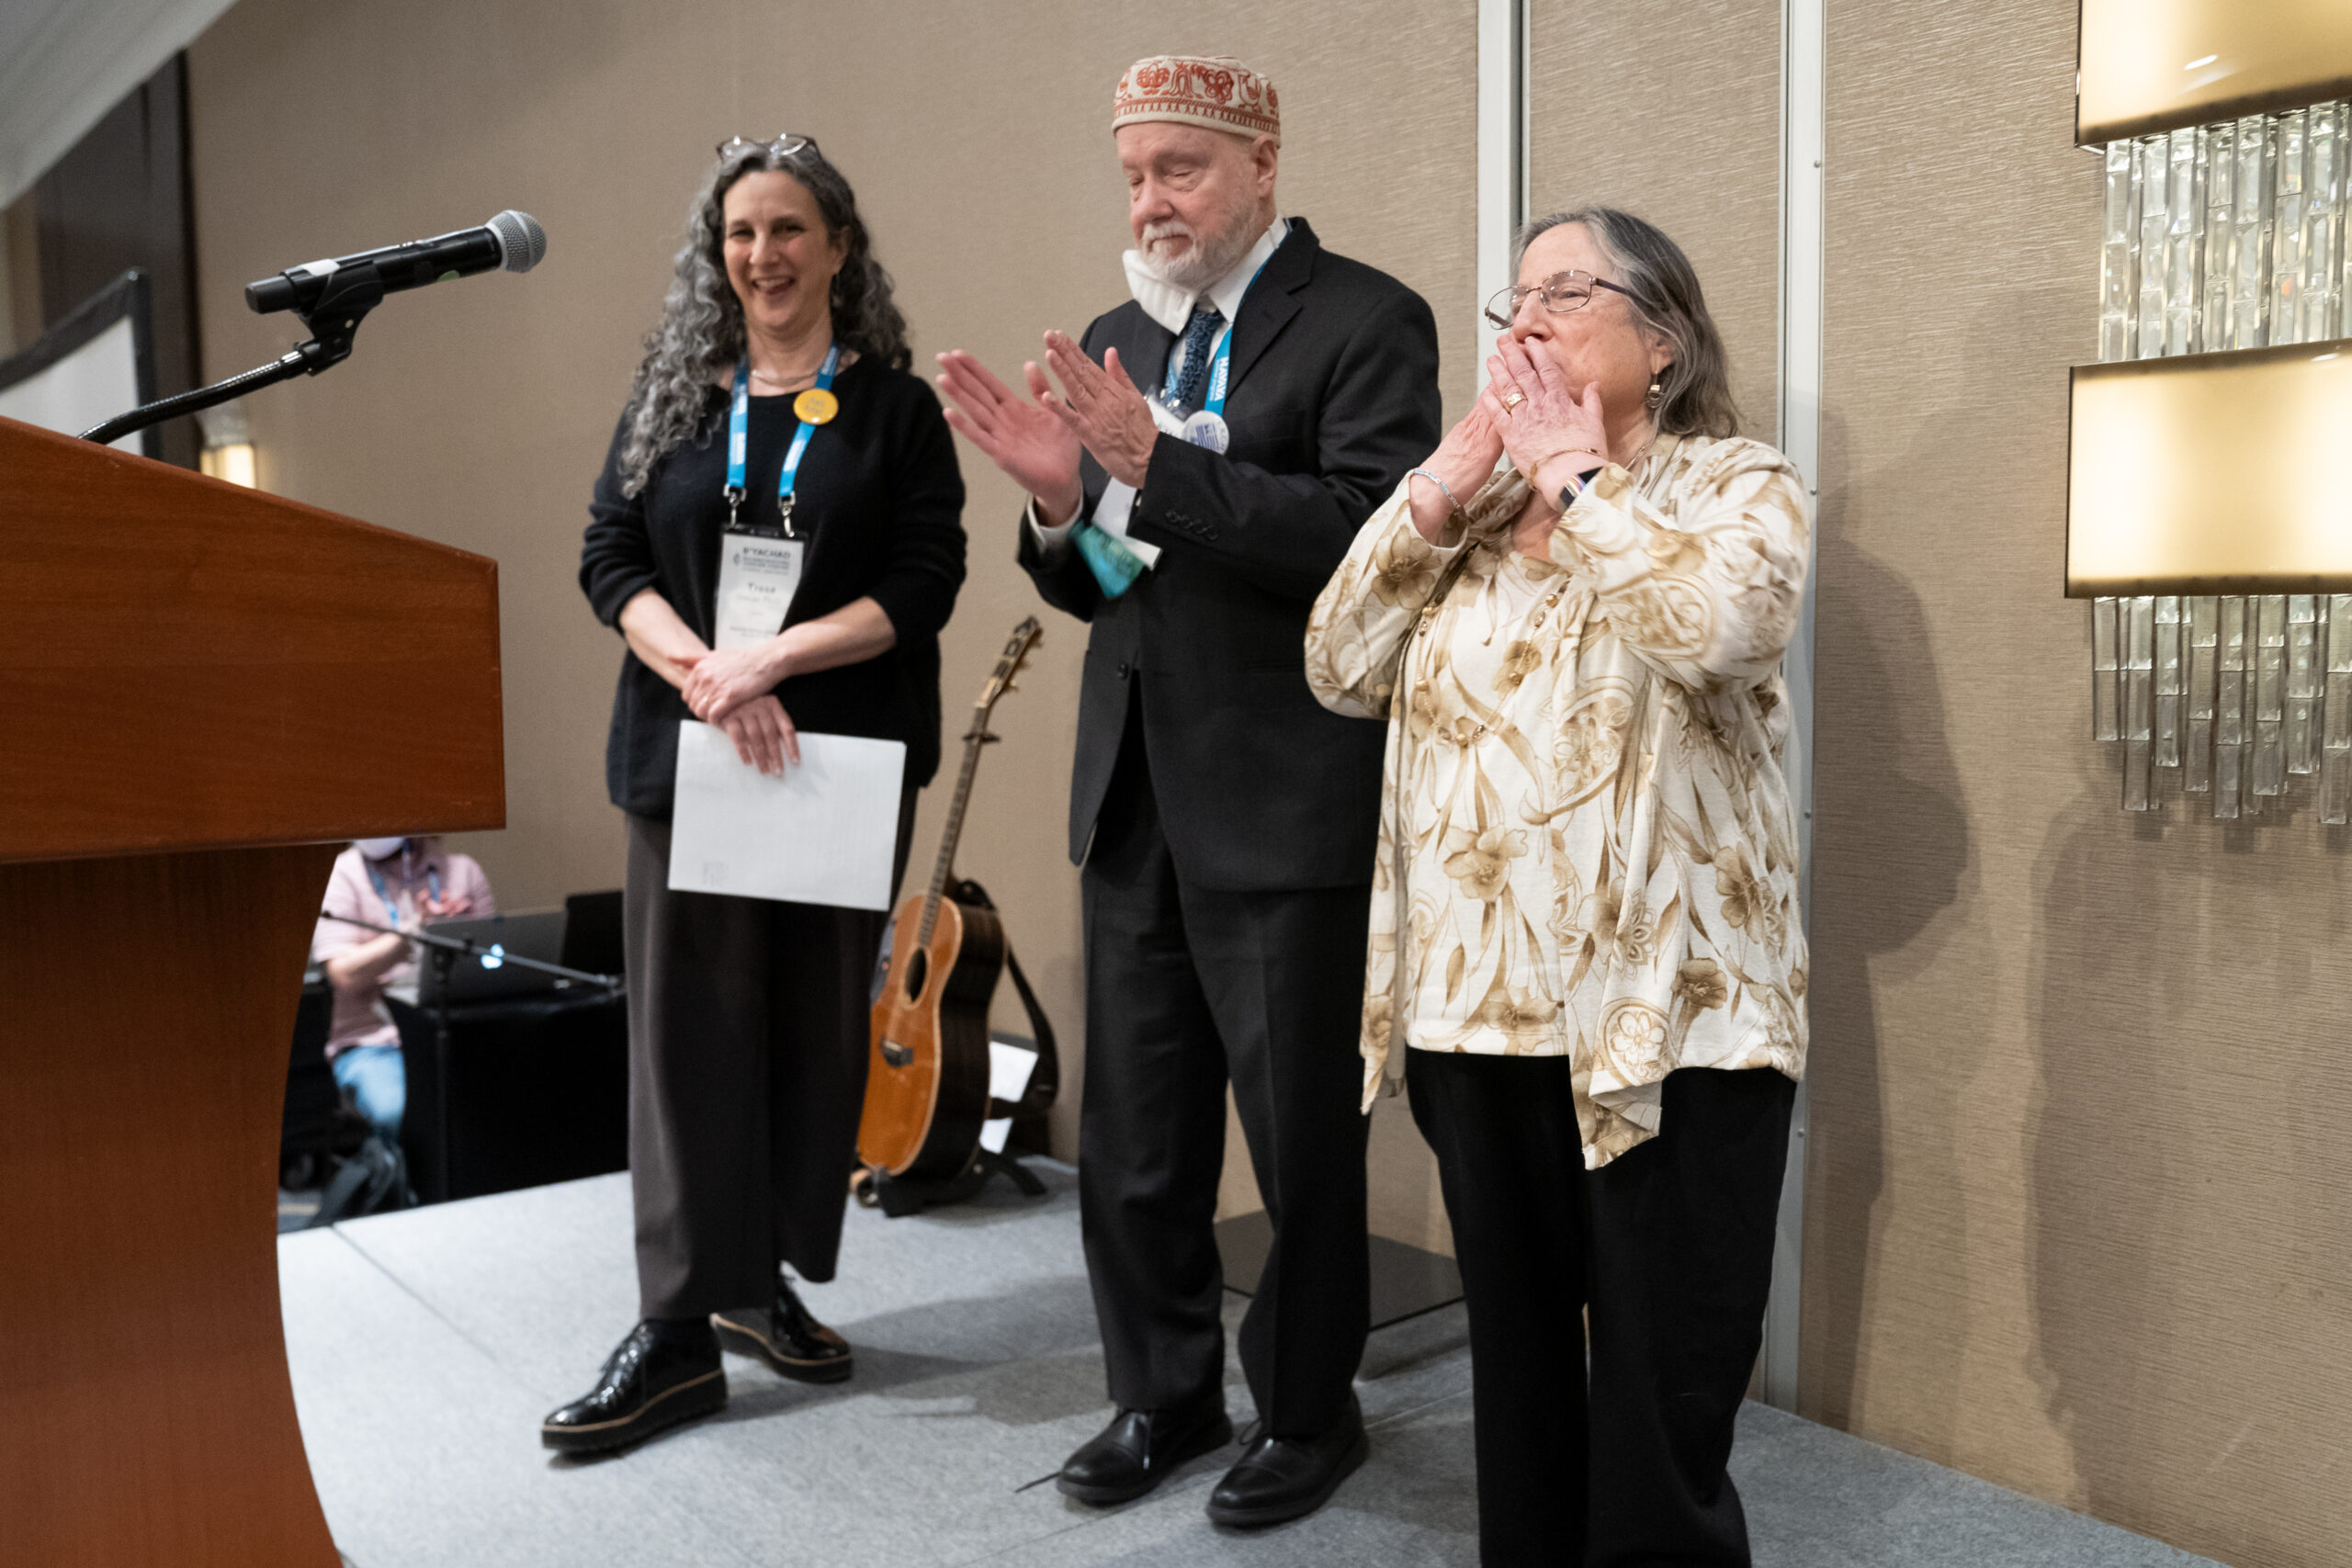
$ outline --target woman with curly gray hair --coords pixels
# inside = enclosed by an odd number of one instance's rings
[[[832,1279],[865,1085],[869,979],[887,917],[865,910],[671,890],[668,885],[673,792],[682,721],[696,719],[724,731],[743,764],[775,775],[798,763],[800,729],[899,740],[908,749],[897,852],[902,872],[916,793],[935,773],[941,747],[937,637],[964,578],[963,483],[939,403],[910,366],[905,324],[846,180],[807,137],[724,143],[696,197],[665,303],[594,491],[579,580],[597,615],[627,641],[606,755],[607,789],[627,820],[626,931],[630,1043],[630,1149],[641,1316],[589,1393],[546,1417],[542,1441],[566,1452],[615,1449],[724,1405],[721,1344],[802,1382],[836,1382],[852,1374],[851,1348],[806,1310],[790,1280]]]

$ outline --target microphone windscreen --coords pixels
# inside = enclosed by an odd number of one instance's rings
[[[513,209],[506,209],[495,215],[485,225],[496,237],[500,244],[503,269],[520,274],[531,270],[545,257],[548,238],[538,222],[527,214]]]

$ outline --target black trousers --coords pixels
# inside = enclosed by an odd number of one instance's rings
[[[1164,1409],[1223,1397],[1222,1272],[1213,1229],[1225,1140],[1228,1077],[1275,1239],[1239,1335],[1240,1356],[1260,1416],[1274,1436],[1313,1436],[1344,1410],[1368,1328],[1364,1117],[1358,1112],[1363,1067],[1357,1046],[1369,888],[1229,893],[1186,886],[1177,874],[1160,828],[1138,723],[1132,717],[1081,879],[1086,944],[1087,1036],[1080,1172],[1085,1249],[1114,1403],[1127,1408]]]
[[[1473,1360],[1475,1439],[1483,1568],[1657,1568],[1750,1563],[1744,1513],[1726,1470],[1736,1416],[1759,1351],[1794,1083],[1775,1070],[1680,1070],[1664,1080],[1661,1133],[1594,1172],[1584,1169],[1566,1059],[1408,1052],[1408,1085],[1416,1121],[1436,1154],[1465,1292]],[[1589,1357],[1578,1325],[1577,1307],[1589,1313]]]
[[[811,1281],[834,1276],[868,1064],[870,991],[885,913],[671,890],[667,887],[671,824],[628,815],[624,933],[629,988],[629,1145],[641,1317],[679,1319],[772,1300],[779,1262]],[[902,864],[915,790],[907,788],[899,839]]]

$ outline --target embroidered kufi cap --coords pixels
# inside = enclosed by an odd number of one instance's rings
[[[1113,129],[1143,121],[1177,121],[1247,136],[1268,134],[1279,146],[1281,138],[1277,94],[1270,79],[1233,58],[1165,55],[1140,59],[1124,73],[1115,90]]]

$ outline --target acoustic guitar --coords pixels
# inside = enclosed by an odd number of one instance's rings
[[[954,876],[953,866],[981,751],[1000,738],[988,730],[991,713],[1043,637],[1039,621],[1029,616],[1015,628],[978,699],[936,863],[927,892],[904,899],[894,915],[890,962],[880,995],[872,1007],[869,1072],[857,1146],[862,1163],[887,1177],[946,1181],[961,1176],[976,1157],[982,1124],[990,1116],[1036,1110],[1039,1089],[1049,1102],[1051,1038],[1041,1038],[1038,1070],[1020,1106],[995,1106],[990,1100],[989,1004],[1011,953],[1001,921],[982,890]],[[1032,998],[1016,963],[1013,969],[1025,1003]]]

